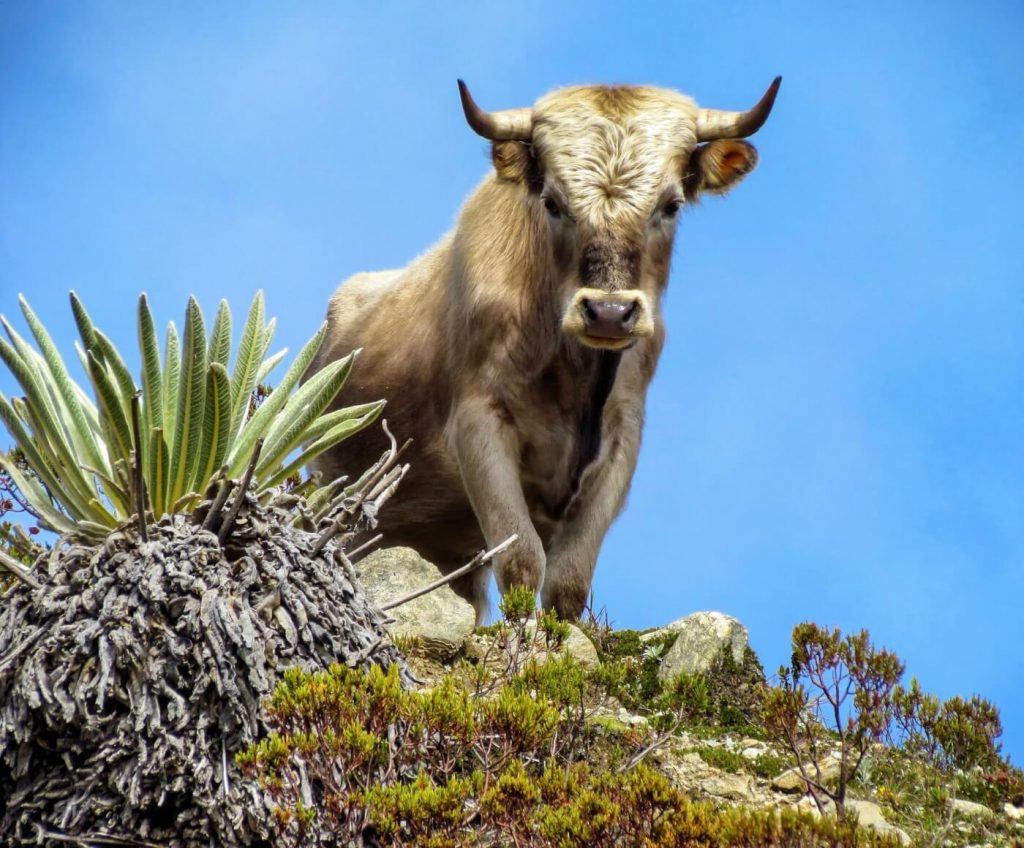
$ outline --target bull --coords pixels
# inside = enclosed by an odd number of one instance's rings
[[[744,139],[757,131],[769,116],[782,78],[776,78],[754,108],[737,112],[709,109],[674,91],[650,87],[588,86],[555,90],[530,107],[486,113],[458,81],[465,118],[473,131],[490,141],[494,169],[468,198],[451,233],[404,269],[357,274],[338,287],[327,308],[328,333],[311,373],[356,347],[364,350],[346,389],[345,404],[388,398],[387,416],[394,431],[414,436],[402,491],[380,515],[380,530],[390,544],[409,545],[447,574],[480,550],[516,534],[517,540],[493,561],[499,590],[519,585],[540,592],[542,604],[568,619],[579,618],[587,603],[598,553],[609,526],[623,507],[637,461],[647,391],[666,338],[661,311],[679,212],[703,194],[725,194],[757,165],[757,150]],[[319,459],[316,466],[326,480],[367,465],[386,447],[383,434],[365,431]],[[452,584],[485,617],[488,571],[482,568]]]

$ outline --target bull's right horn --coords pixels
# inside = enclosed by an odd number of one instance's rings
[[[530,141],[532,134],[532,111],[528,108],[511,109],[494,112],[486,112],[476,104],[463,80],[459,79],[458,84],[461,100],[467,122],[477,134],[492,141]]]
[[[697,127],[697,141],[702,142],[723,139],[739,139],[748,137],[760,129],[767,119],[772,109],[782,79],[779,75],[773,81],[759,102],[748,111],[740,112],[712,109],[701,109],[698,114]]]

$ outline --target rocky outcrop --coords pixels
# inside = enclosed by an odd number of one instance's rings
[[[747,630],[737,619],[719,612],[696,612],[644,635],[641,639],[648,641],[659,636],[675,633],[677,638],[662,660],[658,678],[665,682],[683,673],[703,673],[712,669],[721,657],[723,650],[728,651],[737,666],[742,663],[749,643]]]
[[[880,806],[870,801],[854,799],[848,799],[845,803],[846,810],[851,813],[855,813],[860,826],[884,835],[895,835],[903,845],[911,845],[911,839],[905,831],[887,821],[884,817]]]
[[[652,761],[669,779],[677,788],[695,797],[707,797],[724,802],[757,806],[771,806],[775,804],[775,796],[764,785],[750,775],[725,771],[711,766],[695,751],[679,751],[687,745],[681,741],[665,747],[652,755]]]
[[[772,787],[778,791],[789,793],[804,793],[807,789],[806,783],[798,768],[791,768],[776,777],[772,782]],[[818,768],[820,772],[820,781],[826,785],[835,783],[839,779],[841,771],[841,761],[831,756],[825,758],[818,763]],[[809,770],[808,775],[813,779],[818,779],[812,767],[808,766]]]
[[[392,638],[411,641],[415,649],[434,659],[448,659],[459,652],[473,632],[475,624],[475,609],[446,585],[387,612],[391,620],[385,627]],[[395,600],[430,584],[442,576],[438,568],[409,548],[395,547],[380,550],[370,554],[356,564],[358,576],[370,601],[379,606]]]

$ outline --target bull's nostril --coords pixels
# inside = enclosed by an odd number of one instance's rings
[[[585,319],[589,324],[598,320],[598,313],[589,299],[584,298],[579,302]]]
[[[639,300],[634,300],[629,306],[628,310],[624,314],[622,318],[622,324],[624,329],[628,332],[635,326],[640,316],[640,304]]]

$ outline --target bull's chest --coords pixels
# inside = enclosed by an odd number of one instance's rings
[[[607,414],[607,402],[613,388],[620,358],[619,353],[602,353],[595,356],[595,363],[583,372],[560,370],[545,374],[536,386],[529,403],[521,409],[518,418],[521,452],[521,477],[526,500],[538,529],[547,524],[557,525],[570,514],[596,464],[602,461],[613,425]]]

